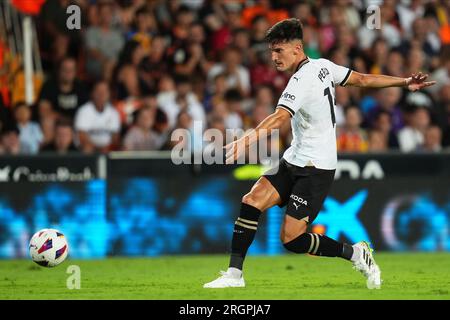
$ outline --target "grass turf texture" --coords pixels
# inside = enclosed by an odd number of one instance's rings
[[[352,269],[351,264],[343,259],[307,256],[289,255],[273,257],[261,256],[249,256],[245,265],[246,288],[222,289],[202,289],[203,283],[213,280],[217,275],[218,269],[227,267],[228,257],[215,255],[191,256],[179,256],[152,258],[113,258],[102,260],[68,260],[56,268],[43,268],[28,260],[0,260],[0,299],[193,299],[281,299],[285,300],[318,299],[450,299],[450,253],[412,253],[405,254],[375,253],[375,257],[382,271],[383,286],[381,290],[367,290],[363,276]],[[69,290],[66,286],[67,278],[71,275],[66,272],[68,265],[78,265],[81,269],[81,290]]]

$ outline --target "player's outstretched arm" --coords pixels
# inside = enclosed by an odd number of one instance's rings
[[[242,155],[246,153],[247,148],[257,141],[263,135],[269,135],[273,132],[270,131],[274,129],[279,129],[283,123],[290,120],[291,114],[286,110],[281,108],[277,108],[274,113],[265,118],[257,127],[249,132],[239,139],[233,142],[228,144],[224,147],[226,151],[226,164],[232,163],[236,160]]]
[[[374,88],[397,87],[406,87],[410,91],[416,91],[435,84],[437,81],[425,81],[429,75],[420,73],[422,72],[413,74],[411,77],[407,78],[394,77],[390,76],[382,75],[364,74],[353,71],[345,85],[349,85],[359,87]]]

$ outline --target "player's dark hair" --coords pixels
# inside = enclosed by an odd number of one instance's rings
[[[265,37],[265,41],[271,44],[275,43],[288,42],[294,40],[303,40],[303,26],[299,19],[293,18],[289,18],[291,19],[286,19],[279,22],[272,26],[267,32]]]

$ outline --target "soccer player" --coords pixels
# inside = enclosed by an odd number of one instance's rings
[[[318,214],[333,182],[337,161],[335,116],[334,112],[335,100],[335,85],[373,88],[396,87],[405,87],[412,92],[434,84],[435,82],[426,82],[427,75],[417,73],[408,78],[403,78],[380,75],[361,74],[325,59],[310,59],[304,53],[302,41],[303,32],[301,22],[297,19],[286,19],[274,25],[267,31],[266,38],[277,70],[288,72],[292,75],[277,105],[275,112],[262,121],[254,130],[227,146],[226,162],[230,164],[244,154],[250,145],[256,142],[262,134],[278,128],[287,121],[291,121],[293,140],[281,159],[277,170],[270,170],[257,181],[248,194],[243,195],[240,214],[235,223],[231,247],[231,256],[228,270],[215,280],[204,285],[205,288],[245,287],[242,270],[244,261],[248,249],[254,239],[261,213],[274,205],[287,206],[281,229],[281,240],[286,249],[295,253],[307,253],[318,256],[338,257],[351,261],[355,269],[361,272],[367,279],[367,287],[380,289],[381,283],[381,272],[375,261],[369,244],[363,240],[353,245],[339,242],[324,235],[306,232],[308,225],[312,223]]]

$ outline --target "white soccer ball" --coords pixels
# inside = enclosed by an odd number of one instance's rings
[[[30,241],[29,248],[31,257],[33,261],[42,266],[47,267],[54,267],[58,265],[63,262],[66,258],[68,254],[69,248],[67,240],[63,233],[55,229],[42,229],[33,235]]]

